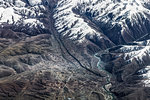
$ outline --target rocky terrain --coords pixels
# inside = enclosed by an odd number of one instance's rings
[[[149,6],[150,2],[149,0],[0,0],[0,100],[76,100],[150,100],[150,44],[149,40],[150,24],[150,10]]]

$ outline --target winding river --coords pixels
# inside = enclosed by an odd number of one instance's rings
[[[97,64],[97,68],[105,73],[106,74],[105,78],[106,76],[106,84],[102,86],[102,87],[108,96],[108,97],[104,99],[109,100],[116,100],[114,94],[110,92],[112,91],[109,90],[109,86],[113,85],[111,84],[111,80],[112,74],[107,71],[102,67],[101,68],[102,63],[101,65],[101,60],[97,55],[99,54],[97,53],[93,56],[99,60]]]

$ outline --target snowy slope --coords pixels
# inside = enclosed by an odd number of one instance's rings
[[[28,2],[23,2],[23,0],[0,0],[0,24],[6,23],[11,24],[20,25],[20,23],[23,23],[24,27],[26,25],[30,27],[34,27],[39,26],[42,28],[44,28],[44,27],[43,23],[37,18],[40,17],[42,15],[41,10],[42,8],[44,11],[45,7],[41,4],[43,2],[40,0],[28,0],[29,4],[26,3]]]
[[[138,45],[136,46],[132,46],[128,47],[130,46],[125,46],[120,49],[123,54],[124,52],[124,60],[129,62],[132,63],[135,61],[137,61],[141,67],[141,68],[142,69],[137,72],[141,74],[139,75],[143,77],[144,78],[140,81],[145,84],[143,85],[146,87],[150,87],[150,65],[149,67],[150,63],[149,64],[150,56],[150,40],[146,40],[148,41],[136,42]]]
[[[145,68],[140,70],[139,73],[143,74],[141,75],[144,79],[141,81],[143,82],[145,87],[150,87],[150,66],[146,66]]]
[[[118,39],[121,37],[123,38],[125,42],[130,42],[137,39],[142,36],[146,34],[149,31],[147,26],[145,26],[150,20],[149,16],[150,12],[148,6],[150,2],[149,0],[64,0],[60,0],[57,5],[55,12],[54,19],[55,17],[56,21],[55,25],[57,29],[63,36],[67,35],[68,36],[72,39],[80,39],[80,41],[83,41],[86,35],[89,34],[97,34],[99,37],[101,33],[95,32],[95,30],[88,25],[88,21],[85,21],[82,16],[86,16],[91,21],[97,24],[97,25],[100,29],[104,30],[104,34],[110,34],[107,36],[110,38],[115,38],[118,33]],[[140,32],[137,36],[133,33],[135,33],[135,29],[133,27],[137,26],[138,25],[136,32]],[[112,35],[111,37],[110,32],[115,29],[117,29],[115,32],[114,37]],[[76,9],[78,14],[74,13],[72,9]],[[115,39],[111,41],[115,42]],[[132,27],[133,29],[131,30]]]
[[[81,4],[80,8],[82,14],[88,14],[90,18],[94,21],[98,23],[102,23],[101,28],[104,28],[104,31],[107,30],[105,34],[109,34],[111,31],[116,30],[113,34],[117,34],[123,38],[125,42],[130,42],[136,40],[142,36],[149,32],[149,23],[150,19],[149,15],[150,15],[149,5],[150,1],[140,0],[103,0],[101,1],[97,1],[96,3],[88,4],[84,8]],[[110,38],[113,36],[109,35],[107,36]],[[118,36],[114,36],[113,38],[114,38]],[[118,38],[117,38],[115,39],[120,39]],[[115,41],[114,39],[113,42]]]
[[[91,36],[95,35],[100,38],[104,38],[102,34],[104,34],[113,42],[118,45],[123,43],[124,44],[129,42],[133,42],[134,45],[121,45],[118,49],[111,52],[105,52],[103,51],[102,50],[100,54],[106,54],[115,56],[114,60],[115,59],[119,58],[123,59],[122,63],[123,62],[127,63],[127,65],[119,64],[121,65],[120,67],[124,66],[128,68],[125,71],[124,74],[129,73],[133,74],[136,70],[140,69],[138,67],[139,65],[141,70],[139,71],[140,75],[144,78],[141,81],[144,85],[149,87],[150,81],[150,67],[149,69],[150,62],[149,64],[150,56],[150,44],[149,40],[138,42],[135,40],[140,40],[141,38],[145,38],[150,32],[150,22],[150,1],[148,0],[60,0],[57,5],[55,9],[54,20],[55,18],[55,26],[58,31],[61,35],[69,38],[69,39],[77,41],[81,43],[86,40],[86,35]],[[104,31],[103,32],[103,33],[97,31],[92,27],[90,25],[90,21],[94,23],[99,28]],[[105,61],[109,61],[106,55],[106,60],[105,57],[100,58],[102,62],[101,66],[105,67],[105,65],[109,64],[109,62],[103,62],[103,60]],[[110,63],[115,62],[117,67],[119,61],[111,60],[113,61],[110,60]],[[131,66],[131,69],[133,73],[129,71],[128,73],[128,70],[130,67],[127,66]],[[132,65],[136,67],[132,69]],[[108,65],[109,67],[111,66],[112,67],[114,65]]]
[[[134,75],[138,75],[138,77],[143,77],[141,78],[143,79],[139,78],[141,83],[142,83],[144,87],[150,87],[150,66],[149,68],[150,62],[150,40],[144,40],[146,41],[134,42],[134,44],[123,45],[109,49],[108,50],[107,52],[101,53],[101,55],[105,54],[113,57],[114,58],[107,62],[102,62],[105,65],[109,64],[109,62],[114,63],[111,67],[113,66],[115,70],[123,70],[122,75],[123,80],[124,78],[123,77],[128,77],[128,75],[130,75],[134,77]],[[100,58],[104,61],[106,60],[103,60],[103,57]],[[123,59],[120,61],[118,60]],[[134,81],[136,80],[131,80]],[[119,66],[121,67],[118,67]]]
[[[55,25],[58,31],[62,36],[66,36],[73,40],[78,40],[78,42],[83,42],[85,40],[85,36],[89,34],[93,34],[94,35],[96,34],[100,36],[101,34],[97,32],[87,24],[83,18],[76,14],[72,12],[73,7],[76,7],[78,3],[89,2],[89,0],[67,0],[63,1],[65,0],[60,0],[57,5],[56,9],[55,10],[54,18],[56,22]]]

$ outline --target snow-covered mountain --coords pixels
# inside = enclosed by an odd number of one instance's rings
[[[104,37],[104,35],[109,38],[105,40],[110,40],[115,44],[123,44],[127,42],[131,42],[137,40],[143,36],[146,36],[149,32],[150,31],[149,24],[149,13],[150,15],[149,6],[149,1],[147,0],[64,0],[59,0],[57,5],[56,6],[54,13],[55,24],[56,28],[61,35],[64,36],[68,37],[69,39],[76,40],[79,42],[83,42],[87,37],[91,39],[92,38],[96,35],[99,39],[99,40]],[[44,28],[44,25],[41,19],[45,16],[44,15],[43,11],[46,10],[44,4],[49,1],[37,0],[26,0],[28,1],[20,0],[1,0],[0,3],[0,16],[1,14],[0,21],[1,25],[5,23],[18,25],[18,26],[22,24],[22,25],[36,28],[37,26],[43,28]]]
[[[54,20],[55,18],[55,24],[56,28],[61,35],[67,37],[72,40],[74,41],[83,42],[88,40],[86,39],[93,40],[95,35],[98,39],[97,42],[100,41],[105,38],[105,43],[107,39],[112,45],[126,44],[132,42],[134,42],[131,44],[137,44],[135,45],[124,45],[116,51],[114,53],[119,56],[123,54],[123,58],[125,62],[134,62],[133,59],[138,61],[138,62],[146,65],[150,64],[150,63],[145,62],[144,58],[149,57],[150,53],[149,51],[150,51],[149,43],[147,39],[149,39],[150,27],[150,1],[148,0],[64,0],[60,0],[57,5],[55,9]],[[143,42],[138,42],[136,41],[141,41],[139,40],[146,40]],[[146,43],[148,44],[143,44]],[[101,44],[96,44],[99,45]],[[145,78],[145,73],[144,76]]]
[[[118,46],[111,48],[110,48],[105,51],[100,52],[99,55],[100,53],[101,62],[104,66],[103,67],[107,70],[112,73],[114,70],[114,73],[121,72],[121,76],[117,76],[120,74],[116,74],[117,77],[120,77],[119,81],[127,81],[126,76],[128,79],[128,76],[136,74],[143,78],[144,79],[139,79],[140,81],[138,82],[143,84],[142,85],[146,87],[150,87],[150,76],[149,78],[150,72],[148,71],[150,71],[149,67],[150,63],[149,64],[150,58],[150,47],[149,40],[145,40],[147,41],[135,42],[131,44],[124,45]],[[132,81],[134,81],[133,79]]]
[[[117,96],[119,100],[124,100],[131,99],[134,95],[141,100],[148,98],[147,93],[143,92],[142,88],[148,89],[150,86],[150,76],[149,78],[150,70],[149,66],[150,64],[150,49],[149,42],[150,36],[149,38],[150,28],[150,0],[64,0],[59,0],[54,12],[55,26],[59,33],[62,37],[66,37],[76,42],[86,45],[87,41],[89,41],[95,44],[101,48],[106,50],[103,50],[98,53],[100,58],[99,64],[106,70],[114,76],[115,83],[113,84],[112,89],[113,93]],[[135,93],[142,93],[143,95],[138,97]],[[135,92],[129,92],[133,90]],[[102,48],[105,47],[107,48]]]
[[[44,13],[43,12],[41,12],[45,10],[45,6],[44,8],[43,4],[41,0],[25,0],[27,1],[21,0],[0,0],[0,23],[1,27],[5,27],[5,25],[13,25],[17,27],[22,27],[22,30],[29,32],[33,31],[33,29],[38,28],[44,29],[45,27],[43,23],[42,21],[41,23],[41,19],[44,17]],[[27,29],[23,29],[24,26]]]
[[[64,0],[60,0],[57,5],[55,12],[54,18],[56,19],[56,23],[55,24],[59,33],[63,35],[67,35],[69,38],[73,39],[77,39],[79,38],[78,42],[84,41],[84,39],[87,35],[91,35],[91,36],[95,34],[99,37],[101,37],[102,33],[106,35],[110,40],[116,44],[123,44],[127,42],[131,42],[136,40],[143,36],[148,34],[150,30],[149,25],[149,13],[150,15],[149,6],[149,1],[147,0]],[[95,30],[95,26],[97,30],[98,28],[100,31]],[[94,25],[92,24],[90,23],[94,23]]]

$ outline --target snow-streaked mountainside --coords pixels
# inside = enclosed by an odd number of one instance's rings
[[[43,14],[42,15],[41,11],[46,9],[45,8],[41,3],[43,2],[40,0],[27,0],[28,2],[28,4],[24,2],[22,1],[24,0],[0,0],[0,23],[2,27],[4,26],[2,25],[6,23],[15,25],[20,26],[18,25],[23,24],[25,26],[31,27],[33,28],[39,26],[42,28],[44,28],[44,26],[42,22],[41,23],[40,18]]]
[[[150,52],[149,40],[142,42],[134,42],[142,39],[149,38],[150,28],[150,1],[148,0],[64,0],[60,0],[57,5],[55,9],[54,20],[55,18],[55,26],[59,33],[63,36],[67,37],[72,40],[75,41],[82,42],[86,41],[88,35],[92,38],[96,35],[99,39],[104,38],[104,35],[113,43],[117,45],[120,44],[125,44],[129,42],[133,42],[138,45],[123,45],[119,50],[115,51],[116,52],[118,56],[122,56],[123,53],[123,58],[125,62],[131,63],[135,60],[136,60],[141,64],[145,64],[145,66],[148,66],[150,63],[145,62],[145,57],[149,58]],[[148,77],[142,81],[147,86],[149,86],[150,80],[149,75],[149,71],[144,71],[143,77]],[[149,70],[149,66],[145,69]],[[146,42],[148,44],[143,44]],[[118,55],[120,52],[121,55]]]
[[[148,33],[149,31],[149,13],[150,15],[149,6],[149,1],[147,0],[64,0],[60,0],[57,5],[54,17],[56,20],[56,24],[55,24],[60,34],[69,36],[71,39],[75,39],[79,38],[80,42],[85,40],[84,39],[87,34],[95,35],[93,34],[98,34],[100,37],[100,33],[96,31],[91,27],[90,26],[91,23],[84,18],[85,17],[89,19],[94,23],[98,26],[97,27],[101,29],[104,33],[106,35],[110,38],[112,38],[113,37],[112,42],[116,43],[115,44],[127,42],[132,42],[130,41],[136,40],[140,37]],[[135,31],[141,33],[137,35],[136,35]],[[135,29],[133,28],[138,27]],[[113,35],[112,34],[113,31]]]
[[[89,2],[88,0],[87,1],[81,0],[82,1],[74,0],[63,0],[59,1],[57,6],[56,9],[54,17],[56,21],[55,25],[59,33],[63,35],[64,36],[66,36],[73,40],[78,40],[79,42],[83,42],[85,40],[85,36],[89,34],[93,35],[96,34],[99,36],[102,34],[98,32],[97,32],[92,28],[89,26],[87,22],[85,22],[85,20],[81,17],[73,12],[72,9],[77,6],[78,3]]]
[[[126,42],[130,42],[138,39],[142,36],[147,35],[150,30],[148,26],[149,24],[149,16],[150,12],[149,9],[149,5],[150,5],[148,0],[64,0],[59,0],[54,12],[55,25],[57,30],[62,36],[66,36],[71,39],[73,40],[77,40],[79,42],[83,42],[87,36],[91,38],[96,35],[97,37],[102,38],[104,33],[114,44],[121,44]],[[44,16],[42,11],[46,9],[45,8],[43,4],[48,1],[40,0],[27,0],[26,2],[22,0],[1,0],[0,3],[0,15],[1,15],[0,19],[0,24],[6,23],[11,24],[20,25],[20,23],[24,25],[25,26],[33,27],[40,26],[41,28],[45,28],[40,18]],[[139,34],[135,34],[137,31]],[[137,27],[136,29],[134,28]]]
[[[150,61],[149,63],[150,59],[150,40],[146,40],[146,41],[135,42],[132,44],[125,45],[116,47],[116,49],[112,50],[113,49],[109,49],[110,53],[115,54],[116,58],[122,58],[126,64],[125,65],[121,65],[122,68],[121,69],[124,67],[125,69],[125,66],[129,65],[130,67],[129,69],[129,71],[131,67],[131,70],[128,74],[130,75],[137,73],[138,73],[139,77],[140,77],[144,78],[139,81],[142,82],[144,87],[150,87],[150,67],[149,69]],[[132,67],[133,66],[135,66],[138,68],[134,68]],[[114,61],[115,63],[115,60]],[[136,63],[138,64],[135,64]],[[133,65],[131,66],[130,65]],[[125,71],[124,72],[125,74]]]

